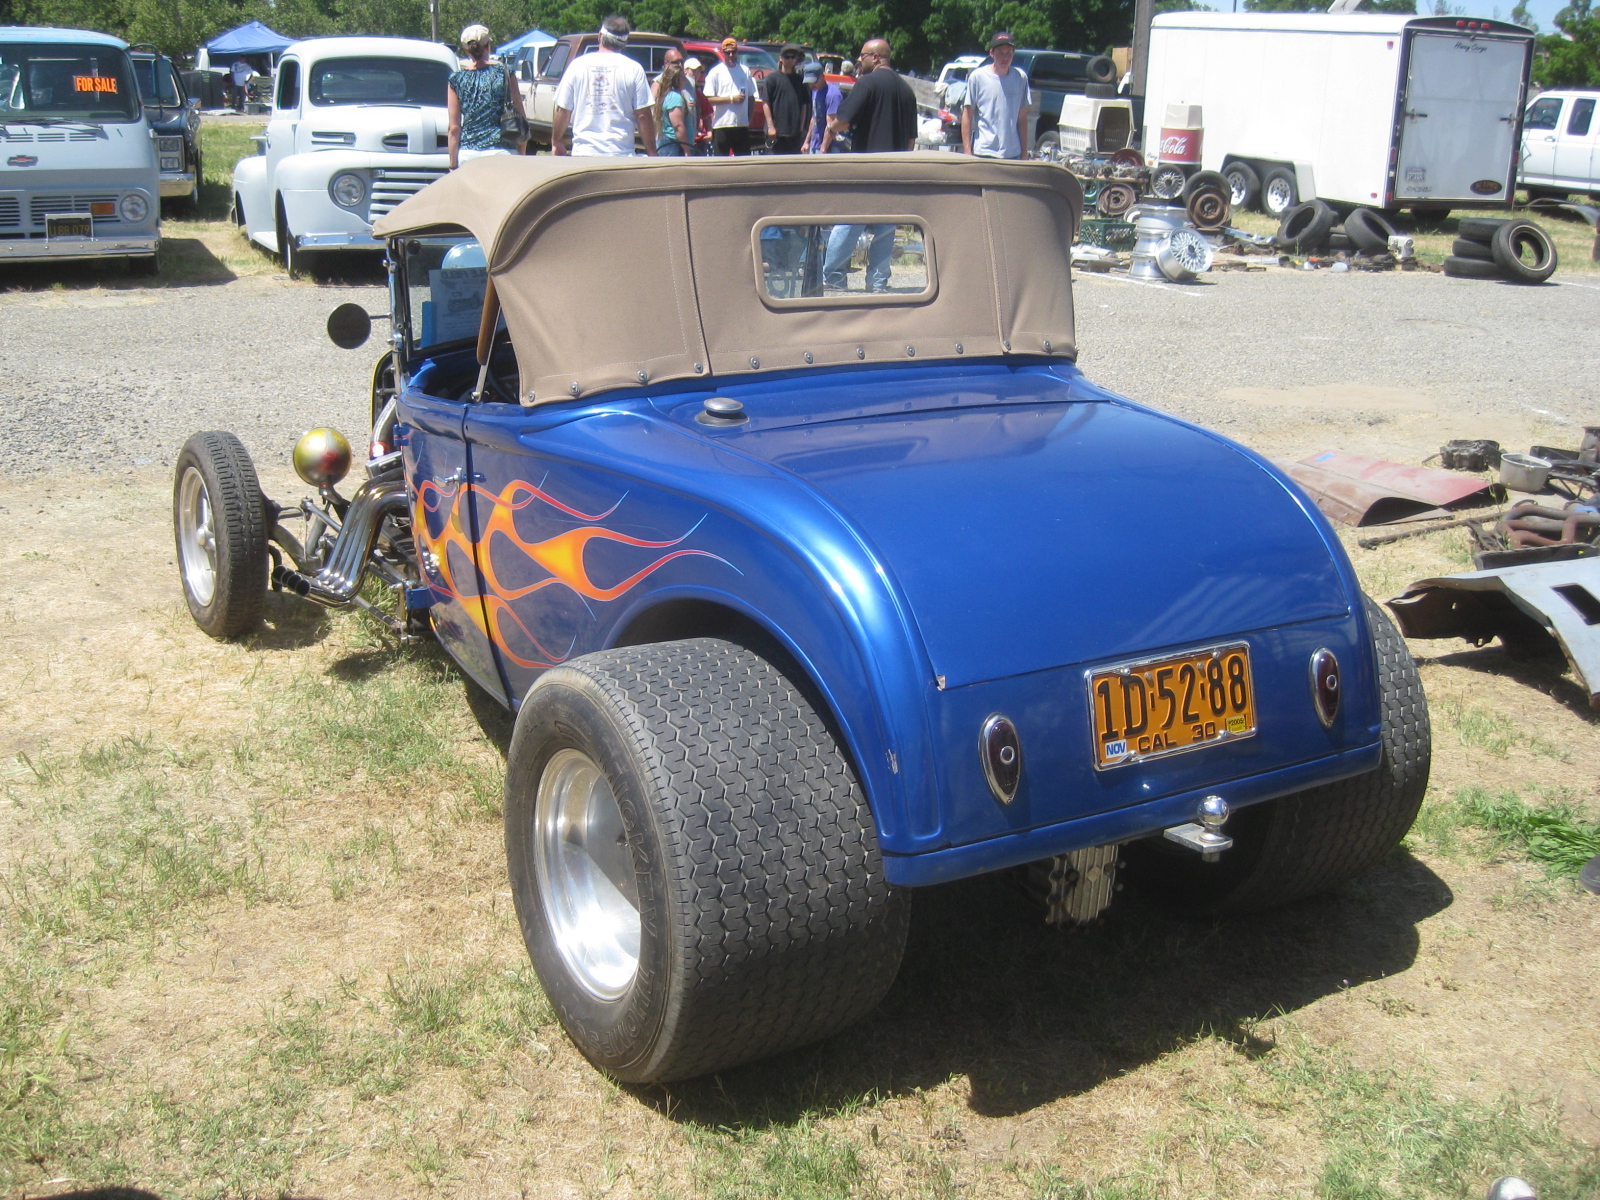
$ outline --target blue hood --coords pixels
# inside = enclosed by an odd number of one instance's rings
[[[762,423],[734,441],[738,449],[797,476],[815,489],[861,531],[907,599],[937,674],[951,687],[1045,669],[1130,655],[1346,613],[1349,605],[1336,561],[1319,525],[1293,493],[1244,452],[1214,435],[1124,403],[1070,399],[1084,392],[1048,374],[1006,376],[987,407],[969,380],[945,397],[924,395],[897,414],[777,426]]]

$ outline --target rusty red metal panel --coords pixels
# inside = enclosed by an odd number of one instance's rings
[[[1382,524],[1434,514],[1472,498],[1483,504],[1495,499],[1496,485],[1472,476],[1390,462],[1338,451],[1325,451],[1296,462],[1277,463],[1311,498],[1328,517],[1355,526]]]

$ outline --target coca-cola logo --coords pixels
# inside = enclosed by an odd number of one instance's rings
[[[1187,153],[1189,149],[1189,138],[1185,135],[1164,135],[1161,142],[1161,154],[1166,155],[1175,155]]]

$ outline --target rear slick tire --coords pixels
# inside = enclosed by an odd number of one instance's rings
[[[908,929],[909,899],[886,882],[872,814],[847,757],[808,698],[769,662],[739,645],[703,638],[615,649],[581,657],[540,676],[519,712],[507,763],[505,830],[509,875],[524,942],[550,1002],[572,1041],[597,1066],[623,1082],[660,1082],[704,1075],[829,1036],[875,1008],[896,976]]]
[[[175,471],[173,499],[174,535],[181,583],[190,614],[202,631],[219,640],[235,638],[256,629],[263,616],[268,580],[268,525],[266,507],[250,455],[232,433],[212,431],[191,435],[179,454]]]
[[[1376,866],[1399,844],[1417,816],[1427,785],[1431,761],[1431,732],[1423,687],[1405,642],[1386,613],[1369,598],[1362,597],[1375,653],[1381,709],[1381,763],[1372,772],[1245,808],[1228,821],[1226,831],[1235,843],[1216,863],[1204,863],[1194,853],[1157,838],[1134,843],[1125,850],[1130,875],[1142,888],[1190,916],[1219,916],[1271,909],[1328,891]]]

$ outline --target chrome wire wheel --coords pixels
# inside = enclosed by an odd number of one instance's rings
[[[638,889],[620,809],[605,774],[585,753],[566,747],[552,756],[540,777],[535,811],[534,848],[540,895],[555,945],[573,978],[596,999],[614,1002],[625,994],[637,974],[641,935]]]
[[[189,466],[180,481],[178,504],[178,538],[184,583],[196,603],[202,607],[210,606],[215,595],[217,572],[217,544],[213,524],[213,512],[209,494],[200,471],[195,466]]]

